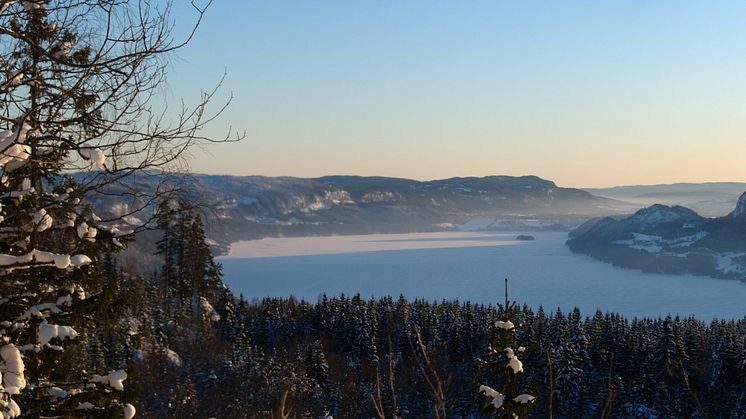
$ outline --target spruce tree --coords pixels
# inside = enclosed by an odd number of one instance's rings
[[[494,385],[497,389],[484,384],[479,387],[479,391],[483,398],[481,413],[497,418],[505,418],[524,417],[528,410],[529,405],[535,401],[535,397],[527,393],[522,379],[524,374],[523,362],[518,358],[526,349],[522,346],[516,346],[515,334],[516,328],[514,321],[519,311],[515,303],[511,303],[508,298],[508,280],[505,279],[505,303],[500,306],[501,319],[494,322],[494,328],[492,342],[488,348],[488,359],[486,363],[488,368],[494,369],[498,381]]]

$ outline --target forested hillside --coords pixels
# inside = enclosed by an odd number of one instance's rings
[[[98,213],[107,218],[122,218],[135,226],[150,218],[158,203],[148,199],[160,188],[169,188],[179,191],[192,202],[209,210],[205,212],[208,236],[225,250],[232,242],[270,237],[347,234],[392,233],[451,230],[466,224],[465,229],[505,230],[520,229],[567,230],[593,216],[616,214],[632,211],[638,207],[615,200],[597,197],[579,189],[560,187],[553,182],[533,176],[496,176],[455,178],[427,181],[381,177],[333,176],[311,179],[286,177],[234,176],[171,174],[166,180],[156,172],[130,177],[125,181],[107,186],[106,191],[93,197],[91,202]],[[85,180],[85,173],[78,173],[75,178]],[[134,189],[138,194],[124,193]]]
[[[308,303],[291,297],[248,301],[227,289],[212,250],[239,240],[278,236],[515,228],[563,229],[591,216],[624,213],[638,205],[604,198],[533,176],[459,177],[428,181],[378,177],[330,176],[313,179],[184,175],[194,149],[241,140],[246,136],[218,119],[234,96],[221,100],[217,90],[228,78],[218,78],[212,87],[197,92],[187,76],[176,93],[193,99],[170,101],[168,73],[180,51],[192,41],[213,1],[0,0],[0,383],[0,418],[306,418],[573,418],[746,418],[746,318],[706,323],[693,318],[627,319],[615,314],[532,310],[496,296],[494,307],[455,301],[429,302],[402,297],[324,296]],[[636,253],[673,248],[676,255],[707,249],[710,266],[741,277],[746,270],[746,194],[731,215],[715,221],[659,205],[624,219],[610,218],[585,225],[574,240],[580,250],[608,241]],[[188,73],[208,79],[219,49],[254,61],[238,68],[253,69],[257,56],[242,49],[268,28],[313,45],[314,30],[285,18],[311,16],[325,34],[340,22],[353,30],[357,42],[363,20],[324,22],[336,16],[312,2],[294,2],[292,13],[270,13],[282,18],[260,27],[248,24],[251,13],[236,11],[250,2],[216,2],[229,9],[223,18],[241,17],[240,26],[217,22],[230,36],[208,42]],[[490,166],[518,172],[511,161],[525,154],[532,170],[553,172],[540,163],[543,154],[587,180],[590,162],[607,163],[608,152],[576,162],[551,147],[557,132],[550,122],[534,125],[551,136],[520,154],[501,143],[492,150],[463,146],[464,132],[453,131],[455,148],[481,153],[485,166],[478,168],[472,155],[463,158],[464,166],[438,169],[485,173]],[[278,79],[257,79],[248,70],[238,78],[248,80],[254,100],[280,106],[278,120],[238,109],[242,123],[271,122],[289,127],[299,123],[290,104],[303,97],[319,99]],[[228,160],[238,160],[240,171],[251,170],[251,157],[269,163],[308,161],[325,164],[344,160],[315,139],[312,146],[335,161],[309,157],[295,140],[281,155],[265,154],[256,145],[219,162],[219,173],[230,172]],[[336,61],[324,59],[324,71],[310,71],[314,66],[266,67],[300,81],[318,72],[333,84],[313,84],[326,102],[346,105],[333,96],[335,86],[356,88],[376,84],[330,76]],[[418,140],[417,150],[401,163],[406,168],[438,165],[429,153],[441,145]],[[281,100],[253,89],[261,84],[300,94]],[[345,118],[315,103],[332,131]],[[405,148],[364,156],[382,161],[407,155]],[[417,81],[436,80],[419,71],[423,58],[409,52]],[[256,39],[277,58],[287,54],[269,38]],[[386,47],[410,43],[377,30],[370,39],[397,39]],[[486,83],[473,83],[485,97],[511,97],[485,90]],[[443,54],[445,65],[424,65],[429,70],[451,67],[454,60]],[[385,103],[439,103],[423,96],[414,102],[396,99]],[[483,122],[525,120],[506,114]],[[524,94],[526,84],[502,77]],[[235,29],[252,28],[252,35],[237,37]],[[372,151],[395,139],[377,138]],[[389,110],[411,120],[407,108]],[[324,57],[312,48],[303,52],[310,57]],[[366,128],[346,123],[356,135]],[[323,52],[351,51],[330,45]],[[356,112],[369,118],[373,113],[358,107]],[[394,126],[395,120],[380,120],[380,126]],[[278,165],[272,172],[299,168]],[[245,278],[258,284],[271,278]],[[522,109],[506,102],[501,109]]]
[[[703,322],[692,318],[626,319],[612,313],[572,313],[514,308],[506,313],[501,305],[485,306],[455,301],[430,302],[400,298],[365,299],[360,296],[323,296],[314,304],[290,298],[247,301],[233,295],[221,285],[219,268],[206,250],[200,222],[190,211],[165,207],[159,224],[164,228],[158,248],[164,264],[156,271],[138,278],[121,272],[136,329],[116,336],[129,342],[118,353],[131,375],[128,389],[141,417],[282,417],[282,412],[292,412],[288,417],[432,417],[439,400],[428,382],[441,382],[447,417],[475,417],[491,401],[479,392],[481,384],[500,389],[507,364],[493,368],[489,357],[504,348],[495,347],[496,321],[511,318],[515,326],[515,350],[523,364],[523,372],[515,375],[520,391],[536,396],[526,416],[567,418],[590,417],[740,417],[746,414],[744,383],[746,320]]]
[[[573,252],[587,254],[599,260],[628,268],[640,269],[647,272],[702,275],[746,281],[746,193],[742,193],[730,214],[715,218],[705,218],[690,209],[678,206],[671,207],[658,204],[640,210],[628,217],[608,217],[590,220],[571,232],[567,244]]]

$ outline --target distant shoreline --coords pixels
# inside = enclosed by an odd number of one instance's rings
[[[219,256],[218,260],[296,256],[305,256],[398,250],[436,249],[468,247],[485,247],[520,244],[521,241],[515,240],[515,232],[472,232],[448,231],[440,232],[345,235],[267,238],[239,241],[232,243],[227,254]]]

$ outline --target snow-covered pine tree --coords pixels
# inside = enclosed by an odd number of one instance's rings
[[[487,366],[495,370],[499,380],[497,385],[493,384],[498,390],[484,384],[479,387],[479,392],[483,397],[483,402],[481,413],[496,418],[513,418],[524,417],[528,410],[529,405],[535,401],[535,397],[525,392],[520,379],[524,372],[523,364],[517,356],[525,350],[523,346],[515,347],[515,317],[520,311],[514,302],[510,302],[508,298],[508,280],[505,279],[505,303],[498,305],[501,320],[495,321],[493,338],[488,350],[488,357]]]
[[[128,234],[119,217],[101,221],[86,203],[86,197],[116,183],[122,200],[139,192],[123,179],[141,170],[166,167],[178,161],[188,147],[199,139],[198,131],[209,119],[204,110],[212,95],[205,93],[194,109],[182,111],[167,123],[161,107],[151,106],[166,75],[167,54],[187,44],[171,37],[170,3],[158,9],[145,2],[98,0],[0,0],[0,375],[0,411],[3,417],[114,415],[133,417],[136,409],[113,395],[121,392],[126,371],[83,371],[78,363],[66,358],[64,344],[77,336],[86,316],[93,316],[101,302],[98,294],[104,280],[100,267],[104,255],[121,247]],[[205,10],[195,7],[196,27]]]

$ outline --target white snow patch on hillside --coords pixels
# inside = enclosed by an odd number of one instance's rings
[[[371,192],[365,193],[362,197],[362,202],[365,203],[388,202],[394,202],[400,197],[389,191],[384,192]]]
[[[709,235],[709,232],[705,231],[700,231],[695,234],[678,238],[673,241],[669,242],[669,246],[675,248],[688,247],[695,242],[700,240]]]
[[[682,215],[672,210],[668,209],[661,208],[657,208],[641,214],[637,214],[632,217],[637,221],[648,224],[655,225],[676,221],[682,218]]]
[[[672,239],[665,239],[660,236],[642,234],[640,233],[632,233],[633,239],[620,240],[612,241],[613,244],[626,246],[633,249],[645,251],[652,253],[657,253],[662,251],[664,247],[673,248],[682,248],[689,247],[694,243],[710,234],[705,231],[700,231],[695,234],[679,237]]]
[[[746,272],[746,267],[739,263],[735,261],[735,259],[746,256],[746,252],[742,252],[738,253],[734,252],[728,252],[730,253],[721,254],[716,256],[717,264],[717,270],[724,273],[741,273]]]
[[[633,237],[632,239],[612,241],[612,244],[627,246],[632,249],[640,250],[652,253],[660,252],[663,248],[660,244],[662,237],[637,233],[632,233]]]

